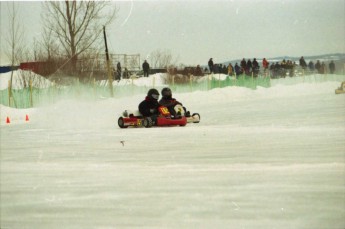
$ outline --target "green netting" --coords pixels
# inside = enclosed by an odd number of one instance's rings
[[[271,79],[268,77],[258,76],[260,77],[241,76],[237,78],[221,75],[214,75],[201,78],[192,77],[183,83],[176,84],[174,83],[167,83],[164,85],[154,85],[154,79],[151,85],[143,86],[139,86],[135,85],[135,79],[131,80],[127,80],[125,84],[113,86],[113,90],[114,98],[119,98],[127,96],[140,95],[146,95],[148,89],[154,87],[160,90],[164,87],[167,86],[171,87],[174,93],[181,93],[197,91],[205,91],[217,88],[234,87],[244,87],[252,89],[256,89],[258,87],[270,87],[271,85],[282,84],[291,84],[311,82],[340,81],[338,82],[344,81],[345,76],[337,75],[328,76],[324,75],[318,76],[320,75],[305,77],[294,77],[282,79]],[[6,106],[18,108],[26,108],[35,107],[47,104],[52,104],[63,99],[74,99],[95,100],[107,98],[110,98],[110,91],[107,84],[94,83],[92,84],[78,84],[67,86],[52,86],[44,88],[37,88],[11,89],[11,99],[9,99],[9,93],[8,89],[0,90],[0,103]]]
[[[93,100],[103,98],[110,98],[110,92],[107,84],[101,85],[96,83],[87,85],[79,84],[62,87],[53,86],[45,88],[37,88],[11,89],[11,99],[9,99],[9,93],[8,89],[0,90],[0,103],[6,106],[18,108],[26,108],[35,107],[46,104],[51,104],[63,99],[79,98],[80,99]],[[199,81],[194,79],[182,84],[168,84],[175,93],[180,92],[207,91],[216,88],[222,88],[232,86],[246,87],[249,88],[254,89],[258,86],[269,87],[270,83],[269,78],[263,78],[241,77],[237,79],[229,77],[222,79],[215,77],[210,77],[206,80]],[[155,87],[162,90],[163,86],[155,86],[154,83],[150,86],[136,86],[133,82],[126,85],[113,86],[114,97],[117,98],[127,96],[129,95],[146,94],[148,89],[152,87]]]

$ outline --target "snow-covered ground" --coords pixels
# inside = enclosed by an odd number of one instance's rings
[[[202,122],[181,127],[119,129],[117,125],[118,115],[125,109],[134,109],[145,95],[139,95],[94,101],[64,100],[50,106],[30,109],[15,109],[1,106],[1,184],[0,229],[123,228],[274,228],[337,229],[345,226],[345,94],[335,95],[334,90],[340,86],[340,81],[333,80],[316,83],[290,83],[295,79],[288,78],[274,81],[272,87],[253,89],[232,87],[187,93],[174,93],[174,97],[181,101],[192,112],[200,113]],[[5,124],[5,118],[11,116],[11,124]],[[27,114],[30,121],[24,121]]]

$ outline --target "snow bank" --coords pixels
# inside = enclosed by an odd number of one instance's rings
[[[46,88],[50,86],[51,86],[51,82],[47,79],[37,74],[30,71],[20,70],[21,69],[14,71],[0,74],[0,90],[2,90],[7,89],[12,75],[12,88],[15,89],[22,89],[29,86],[29,81],[32,80],[32,86],[36,88]]]

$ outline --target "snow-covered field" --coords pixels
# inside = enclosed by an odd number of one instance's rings
[[[135,109],[145,95],[136,95],[118,99],[106,99],[91,101],[64,100],[50,106],[19,110],[1,106],[1,205],[0,229],[123,228],[273,228],[338,229],[345,228],[345,94],[335,95],[334,90],[340,86],[340,81],[326,81],[318,83],[306,83],[290,84],[291,78],[281,79],[270,88],[251,89],[234,87],[174,94],[190,111],[200,113],[202,122],[181,127],[119,129],[116,122],[119,114],[125,109]],[[5,118],[11,116],[11,124],[5,124]],[[25,121],[26,114],[30,119],[29,123]]]

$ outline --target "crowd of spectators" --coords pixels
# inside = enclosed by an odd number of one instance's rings
[[[231,76],[235,75],[238,76],[244,75],[256,77],[260,74],[264,76],[269,76],[272,78],[279,78],[288,76],[292,77],[296,75],[297,70],[302,74],[314,73],[323,74],[327,73],[334,74],[335,70],[335,65],[333,59],[328,65],[328,70],[325,63],[318,60],[315,64],[311,61],[307,64],[303,56],[299,60],[298,64],[291,60],[286,60],[284,59],[280,62],[274,62],[270,63],[265,57],[260,65],[256,58],[252,60],[243,58],[239,63],[235,63],[235,67],[229,62],[228,66],[221,64],[213,64],[213,58],[210,58],[208,62],[208,68],[203,71],[216,74],[220,73],[225,74]]]

